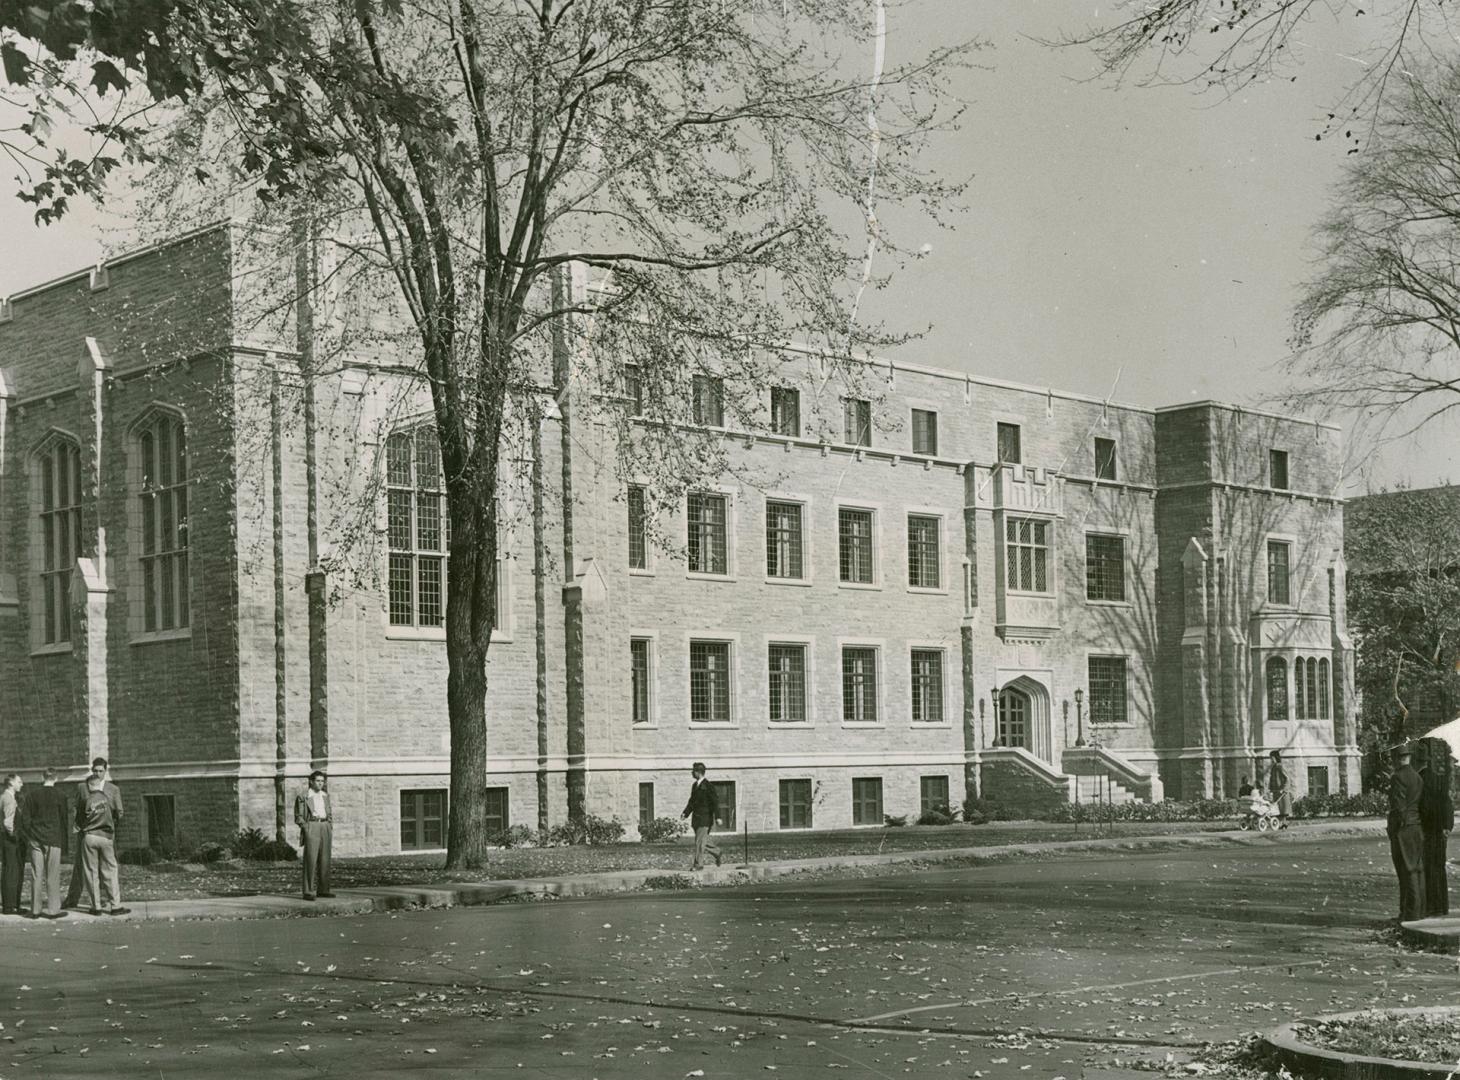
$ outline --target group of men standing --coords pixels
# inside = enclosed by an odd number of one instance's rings
[[[25,866],[30,866],[32,883],[30,917],[55,919],[65,917],[60,890],[60,864],[74,835],[76,855],[64,908],[83,908],[93,915],[124,915],[130,910],[122,906],[115,838],[124,811],[118,787],[107,779],[108,761],[101,757],[93,759],[89,775],[70,796],[56,785],[58,770],[46,768],[40,786],[27,788],[19,774],[7,775],[0,793],[0,907],[5,915],[19,915]]]
[[[1414,765],[1415,749],[1408,743],[1397,745],[1390,752],[1395,767],[1390,781],[1387,832],[1399,888],[1401,922],[1449,914],[1446,868],[1448,837],[1454,826],[1454,808],[1450,791],[1452,764],[1449,747],[1438,740],[1426,740],[1419,745],[1425,753],[1419,770]]]

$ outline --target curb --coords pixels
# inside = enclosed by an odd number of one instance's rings
[[[1460,916],[1450,915],[1400,923],[1400,941],[1407,947],[1418,950],[1448,954],[1460,953]]]
[[[341,890],[338,895],[313,901],[278,894],[129,902],[130,914],[102,920],[76,916],[48,926],[88,925],[92,923],[339,916],[431,908],[488,905],[526,897],[582,897],[642,891],[670,891],[711,886],[734,886],[816,872],[907,864],[996,862],[1012,858],[1105,851],[1173,850],[1235,846],[1272,846],[1282,843],[1283,833],[1254,833],[1228,830],[1174,834],[1150,834],[1080,840],[1029,842],[979,847],[921,849],[871,854],[853,854],[705,869],[653,868],[573,875],[556,878],[489,881],[460,884],[377,886]],[[1359,821],[1308,826],[1296,834],[1324,838],[1379,834],[1385,823]],[[17,925],[29,926],[29,920],[16,920]]]
[[[1307,1075],[1344,1080],[1446,1080],[1460,1075],[1460,1066],[1367,1056],[1321,1048],[1301,1041],[1295,1032],[1299,1026],[1329,1020],[1347,1019],[1373,1010],[1363,1010],[1329,1015],[1282,1025],[1263,1037],[1263,1042],[1277,1057],[1282,1064]],[[1459,1014],[1455,1007],[1439,1006],[1382,1010],[1385,1012],[1406,1015]]]

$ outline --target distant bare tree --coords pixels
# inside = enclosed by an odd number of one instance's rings
[[[1317,228],[1321,271],[1304,286],[1295,315],[1295,372],[1312,381],[1295,396],[1308,402],[1354,408],[1411,429],[1446,419],[1460,404],[1460,158],[1460,61],[1452,59],[1415,68],[1384,93],[1368,145],[1348,161],[1332,198],[1332,206]]]

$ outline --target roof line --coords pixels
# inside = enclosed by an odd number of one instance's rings
[[[229,227],[233,223],[227,219],[220,219],[176,236],[141,247],[111,258],[102,258],[97,264],[112,267],[153,254],[162,249],[194,239],[202,235]],[[28,298],[57,287],[88,276],[94,267],[88,267],[81,270],[68,273],[11,294],[6,298],[12,301]]]

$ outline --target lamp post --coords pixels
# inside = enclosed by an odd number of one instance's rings
[[[1068,724],[1069,702],[1067,699],[1062,703],[1063,723],[1063,741],[1065,746],[1069,746],[1068,731]]]
[[[987,749],[986,728],[985,722],[986,716],[986,704],[983,699],[979,699],[978,703],[979,719],[979,738],[978,743],[980,749]]]
[[[1077,738],[1075,744],[1078,747],[1083,747],[1087,745],[1083,733],[1083,717],[1082,706],[1084,693],[1081,688],[1075,688],[1074,695],[1076,704],[1077,720]]]
[[[1000,693],[999,688],[991,688],[992,705],[995,729],[995,735],[993,741],[993,746],[998,747],[1003,745],[1002,736],[999,725],[1000,722],[999,717]]]

